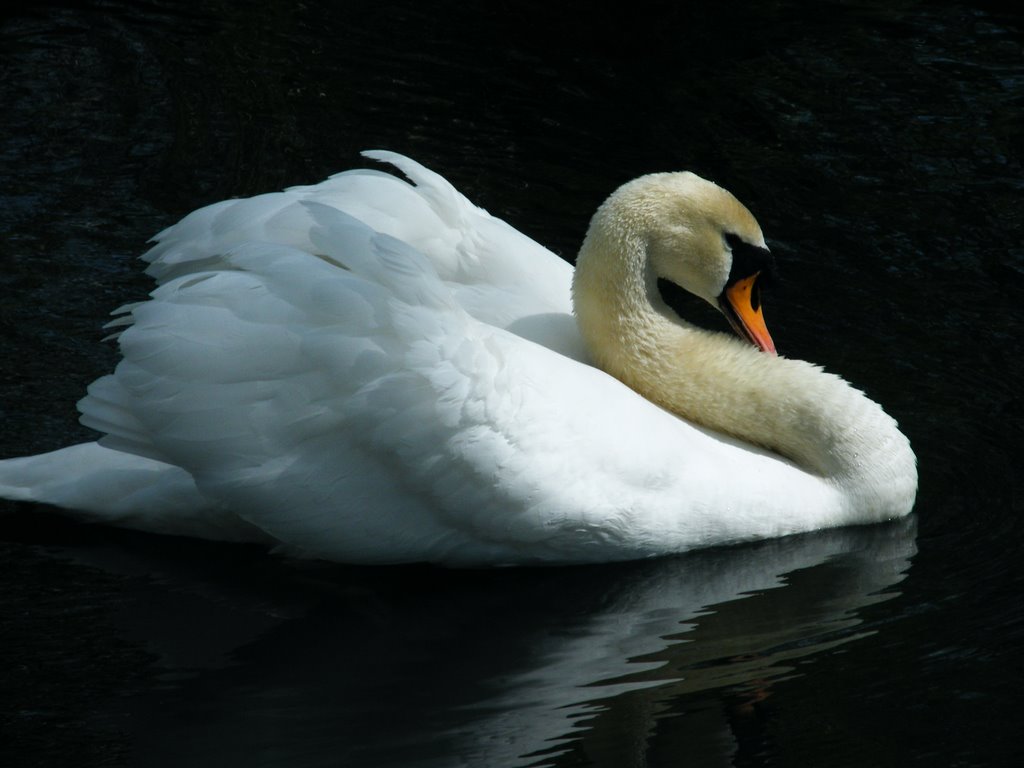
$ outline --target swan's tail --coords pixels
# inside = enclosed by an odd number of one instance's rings
[[[250,524],[204,497],[189,474],[181,468],[151,459],[106,448],[94,442],[75,445],[48,453],[0,461],[0,498],[51,505],[70,510],[80,519],[158,533],[192,536],[206,539],[268,543],[268,537]]]

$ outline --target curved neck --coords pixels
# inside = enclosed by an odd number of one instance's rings
[[[691,421],[779,453],[811,473],[837,481],[876,476],[871,485],[899,476],[917,476],[908,442],[880,407],[840,378],[802,361],[769,356],[727,334],[706,331],[681,321],[661,299],[640,238],[608,237],[600,226],[592,225],[579,255],[573,286],[574,306],[581,334],[596,364],[651,401]]]

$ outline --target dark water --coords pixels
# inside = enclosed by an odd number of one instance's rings
[[[876,2],[626,5],[588,17],[553,4],[351,3],[43,3],[0,24],[0,456],[38,452],[89,438],[73,407],[88,382],[112,368],[115,349],[99,341],[107,312],[149,289],[135,261],[148,237],[200,204],[311,181],[356,163],[359,149],[381,147],[405,152],[440,171],[477,202],[571,259],[594,206],[619,183],[645,171],[690,168],[727,186],[756,213],[780,262],[783,284],[769,299],[769,322],[781,353],[822,363],[865,389],[900,421],[920,457],[921,489],[915,515],[906,523],[826,533],[639,564],[589,568],[486,572],[298,565],[253,550],[84,527],[37,509],[7,504],[0,525],[0,755],[3,765],[515,766],[1010,765],[1019,761],[1024,641],[1021,359],[1024,18],[997,3]]]

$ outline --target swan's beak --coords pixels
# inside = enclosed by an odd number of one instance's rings
[[[762,312],[759,294],[756,288],[756,281],[760,272],[737,281],[726,289],[720,299],[720,307],[732,325],[737,334],[747,339],[762,351],[773,355],[777,354],[774,343],[766,327]]]

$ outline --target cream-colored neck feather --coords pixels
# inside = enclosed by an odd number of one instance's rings
[[[759,228],[751,214],[726,191],[691,174],[658,174],[633,181],[616,191],[595,214],[578,258],[573,285],[574,306],[581,334],[596,364],[648,399],[689,420],[784,455],[809,472],[843,484],[853,483],[861,495],[877,496],[885,483],[902,482],[901,494],[912,502],[916,481],[915,461],[906,438],[879,406],[841,379],[808,363],[769,355],[730,335],[706,331],[681,320],[662,300],[657,287],[657,278],[667,278],[714,304],[730,272],[731,256],[723,235],[733,233],[752,245],[765,245]]]

